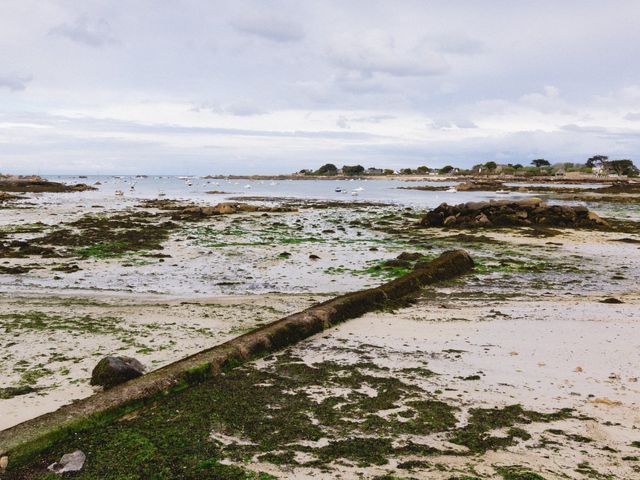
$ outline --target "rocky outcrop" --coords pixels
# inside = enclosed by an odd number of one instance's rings
[[[76,192],[90,190],[96,190],[95,187],[84,184],[79,184],[69,185],[57,182],[52,182],[37,176],[31,177],[15,177],[11,176],[0,179],[0,192],[8,192],[37,193],[48,192],[52,193],[67,192]]]
[[[268,207],[232,202],[226,202],[211,206],[189,206],[175,210],[171,217],[174,220],[188,220],[195,221],[219,215],[224,215],[245,212],[288,212],[296,210],[288,207]]]
[[[143,375],[145,371],[144,365],[136,359],[129,357],[115,357],[109,356],[102,359],[96,366],[92,372],[90,384],[93,385],[102,386],[107,389]]]
[[[455,187],[457,191],[492,191],[499,190],[504,188],[504,184],[501,182],[493,180],[472,180],[460,184]]]
[[[419,223],[425,227],[498,227],[539,226],[599,229],[608,228],[609,224],[595,213],[582,206],[572,206],[548,205],[538,198],[528,198],[520,201],[507,200],[484,202],[472,202],[452,206],[444,203],[425,215]]]
[[[5,202],[14,200],[21,197],[19,197],[5,192],[0,191],[0,203],[4,203]]]

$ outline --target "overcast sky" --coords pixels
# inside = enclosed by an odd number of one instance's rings
[[[0,171],[20,173],[169,173],[178,174],[291,172],[328,162],[383,167],[469,165],[488,161],[522,163],[541,157],[556,161],[583,161],[594,153],[639,160],[640,145],[640,1],[602,0],[337,1],[85,0],[0,0]]]

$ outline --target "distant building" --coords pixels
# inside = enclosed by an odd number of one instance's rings
[[[371,167],[366,170],[366,173],[370,175],[381,175],[385,172],[384,171],[383,169]]]

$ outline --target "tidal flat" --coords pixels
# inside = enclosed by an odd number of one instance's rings
[[[16,463],[11,458],[3,478],[47,478],[46,466],[81,447],[89,459],[77,478],[283,478],[472,479],[634,478],[640,474],[639,387],[640,235],[637,206],[589,197],[585,204],[608,222],[609,227],[588,229],[552,225],[506,226],[498,228],[425,228],[419,222],[443,195],[427,191],[410,192],[412,201],[283,197],[179,197],[161,200],[130,195],[123,199],[93,191],[42,195],[34,194],[4,202],[0,211],[0,412],[1,430],[99,391],[88,384],[93,366],[106,354],[135,357],[152,370],[340,294],[378,285],[409,272],[447,250],[465,249],[476,262],[472,273],[425,289],[411,303],[364,315],[279,352],[226,371],[218,377],[139,408],[117,421],[76,432]],[[491,192],[465,193],[464,201],[493,199]],[[226,200],[229,207],[213,212],[197,210]],[[548,201],[566,195],[557,188]],[[514,199],[531,197],[513,191]]]

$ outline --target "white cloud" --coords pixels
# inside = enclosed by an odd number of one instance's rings
[[[110,24],[104,19],[98,19],[94,20],[90,19],[86,16],[81,16],[72,23],[63,23],[51,29],[50,34],[63,37],[73,42],[82,44],[93,47],[101,47],[105,45],[115,43],[115,38],[112,36]]]
[[[32,77],[12,74],[2,75],[0,73],[0,88],[4,87],[12,91],[21,91],[26,89],[28,83],[32,81]]]
[[[280,42],[284,43],[298,41],[304,37],[304,33],[301,26],[285,18],[276,16],[272,14],[246,14],[233,20],[231,24],[237,31],[244,34],[258,37],[275,42]]]
[[[438,51],[449,54],[466,55],[474,55],[482,53],[485,51],[485,45],[481,41],[471,38],[464,34],[444,34],[434,37],[431,41],[436,47]]]
[[[359,72],[364,79],[373,74],[378,73],[401,77],[410,76],[426,76],[443,74],[449,69],[449,65],[441,55],[430,48],[426,42],[422,41],[405,44],[386,32],[382,31],[370,31],[360,34],[342,34],[334,37],[329,53],[329,58],[337,65],[346,70]]]
[[[267,113],[266,111],[259,107],[254,103],[248,100],[241,100],[223,104],[212,102],[206,102],[195,105],[192,110],[197,112],[202,111],[206,111],[219,114],[225,114],[237,116],[246,116],[261,115]]]

